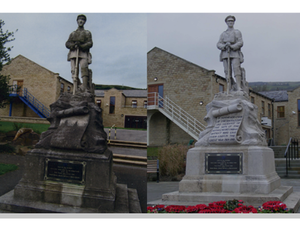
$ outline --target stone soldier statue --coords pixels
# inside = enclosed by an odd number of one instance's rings
[[[242,35],[240,31],[234,28],[235,17],[230,15],[226,17],[225,21],[228,25],[228,29],[221,34],[219,41],[217,44],[217,48],[221,50],[220,61],[223,61],[224,69],[227,81],[227,92],[233,88],[231,87],[234,83],[232,76],[232,69],[236,80],[236,90],[241,92],[242,88],[243,76],[242,78],[243,69],[241,68],[241,64],[244,60],[243,55],[241,51],[241,48],[243,45]]]
[[[92,57],[89,50],[93,45],[91,32],[84,29],[84,25],[87,19],[85,15],[82,14],[77,16],[78,29],[70,34],[68,41],[66,43],[66,47],[70,50],[68,56],[68,61],[71,61],[71,70],[74,88],[73,86],[73,95],[77,89],[78,85],[80,82],[78,76],[79,72],[78,68],[80,63],[81,71],[82,83],[82,91],[86,91],[90,89],[90,79],[89,77],[91,73],[89,73],[88,65],[91,64]]]

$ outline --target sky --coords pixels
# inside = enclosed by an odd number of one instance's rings
[[[96,84],[108,84],[121,85],[139,88],[146,88],[146,14],[138,13],[84,13],[87,18],[84,28],[92,33],[93,46],[90,50],[92,57],[92,64],[88,65],[93,72],[93,82]],[[53,72],[58,73],[62,77],[72,82],[70,64],[67,60],[67,55],[69,50],[64,46],[71,32],[77,29],[78,26],[76,21],[78,13],[0,13],[0,19],[6,22],[2,30],[15,32],[15,40],[7,44],[6,47],[13,46],[10,56],[12,59],[20,54]]]
[[[71,81],[70,64],[67,60],[68,49],[64,46],[70,33],[77,29],[76,16],[83,13],[88,17],[84,28],[92,32],[94,46],[90,49],[93,59],[90,67],[93,71],[93,82],[97,84],[109,84],[122,85],[140,88],[146,88],[147,64],[147,52],[156,47],[160,48],[207,69],[216,71],[217,75],[224,76],[223,66],[219,59],[220,52],[216,47],[220,34],[228,28],[223,19],[228,15],[236,16],[235,28],[242,32],[244,43],[242,50],[245,60],[242,66],[246,71],[246,78],[247,82],[264,81],[300,81],[300,41],[300,9],[298,1],[286,0],[282,2],[278,1],[244,0],[242,5],[239,0],[226,1],[214,0],[199,4],[199,0],[187,0],[183,1],[169,0],[156,0],[142,2],[135,0],[123,1],[119,0],[101,1],[97,4],[90,0],[80,1],[62,1],[54,0],[43,4],[39,1],[33,0],[23,1],[15,0],[1,3],[0,17],[5,23],[4,30],[15,31],[15,41],[11,42],[14,47],[10,53],[12,58],[20,54],[48,69]]]
[[[227,25],[224,20],[228,15],[233,15],[236,19],[234,28],[239,30],[242,34],[244,44],[241,50],[244,56],[244,61],[241,65],[246,71],[246,80],[250,82],[265,81],[269,82],[282,81],[300,81],[300,13],[230,13],[154,13],[148,14],[147,21],[147,52],[156,47],[160,48],[193,63],[210,70],[215,70],[217,74],[224,77],[223,63],[219,61],[220,50],[215,47],[222,32],[227,29]]]

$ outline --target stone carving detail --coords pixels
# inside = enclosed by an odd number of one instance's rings
[[[78,92],[74,95],[67,93],[62,93],[60,97],[57,101],[50,105],[51,112],[49,118],[47,118],[51,125],[47,131],[42,133],[40,141],[36,145],[37,148],[43,148],[47,149],[54,148],[82,150],[88,152],[103,153],[107,147],[107,135],[103,128],[102,117],[101,118],[102,111],[94,102],[94,95],[86,92],[82,93]]]
[[[198,146],[221,145],[235,144],[245,145],[266,146],[265,134],[257,118],[257,106],[249,102],[249,97],[241,94],[241,92],[232,92],[229,96],[225,93],[220,93],[216,95],[213,101],[206,106],[207,114],[204,119],[208,125],[204,131],[200,133],[198,142],[194,145]]]

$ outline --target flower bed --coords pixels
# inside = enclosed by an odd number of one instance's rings
[[[230,200],[228,201],[220,201],[211,203],[210,202],[208,206],[204,204],[200,204],[193,206],[189,206],[171,205],[167,206],[163,205],[149,206],[147,208],[147,213],[292,213],[292,210],[288,210],[285,204],[279,201],[269,201],[265,203],[261,206],[256,209],[252,206],[246,206],[242,200]]]

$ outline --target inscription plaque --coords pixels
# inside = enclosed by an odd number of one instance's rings
[[[44,180],[51,180],[64,182],[71,183],[84,184],[85,182],[85,172],[86,162],[82,161],[75,161],[61,160],[45,158],[45,171]]]
[[[242,163],[243,153],[228,153],[224,154],[220,153],[206,153],[205,156],[205,173],[208,174],[242,174]]]
[[[239,128],[243,117],[241,116],[222,116],[217,118],[216,123],[212,131],[211,132],[209,139],[209,143],[220,144],[233,144],[240,143],[242,138],[239,136],[237,134]]]

